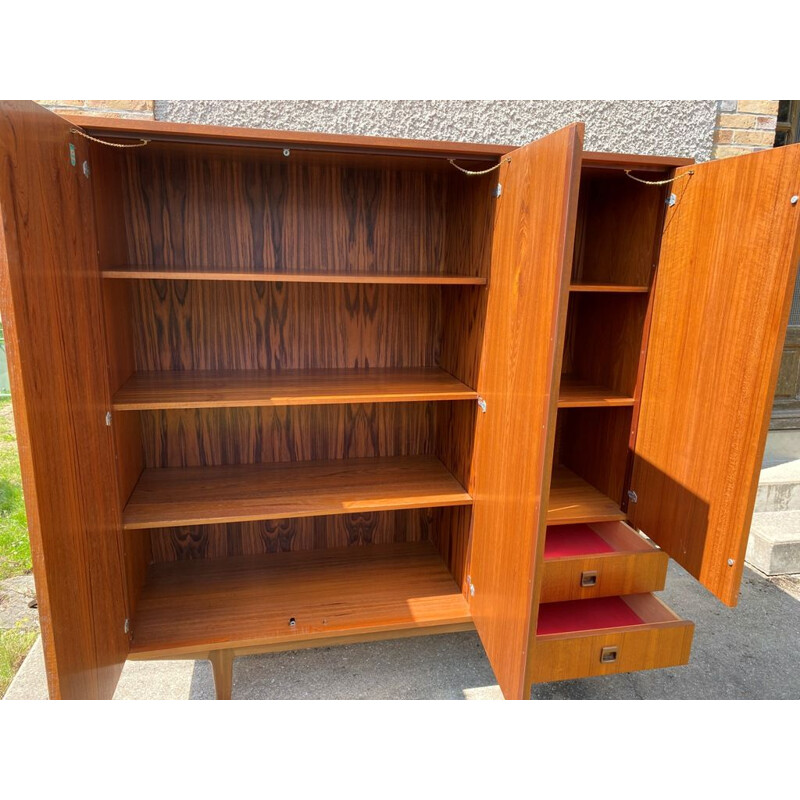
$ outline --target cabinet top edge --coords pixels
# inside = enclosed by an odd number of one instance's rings
[[[369,136],[274,130],[166,122],[150,120],[71,115],[63,115],[65,119],[90,134],[127,138],[147,138],[191,144],[205,144],[216,143],[237,146],[267,146],[338,150],[352,152],[451,157],[488,161],[494,160],[516,149],[514,145],[493,144]],[[684,158],[598,152],[583,152],[582,165],[589,167],[657,169],[668,169],[694,163],[693,159]]]

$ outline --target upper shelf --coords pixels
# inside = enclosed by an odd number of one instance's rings
[[[123,528],[140,529],[343,514],[447,506],[471,505],[472,497],[435,456],[406,456],[224,466],[145,469],[123,511]]]
[[[570,292],[616,293],[645,293],[649,292],[649,286],[633,285],[605,284],[587,284],[575,283],[570,285]]]
[[[287,370],[278,372],[256,371],[194,371],[138,373],[132,376],[115,395],[112,406],[117,410],[138,410],[231,407],[254,407],[389,402],[437,401],[475,399],[477,393],[445,371],[437,367],[397,369],[341,369]]]
[[[316,283],[359,284],[473,285],[486,285],[487,281],[485,277],[454,275],[440,275],[425,273],[394,274],[384,273],[349,273],[317,271],[272,272],[247,270],[227,271],[210,268],[194,269],[139,266],[128,266],[105,269],[101,272],[104,278],[112,279],[226,281]]]

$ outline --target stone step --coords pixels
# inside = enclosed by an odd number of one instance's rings
[[[755,506],[755,513],[794,511],[800,510],[800,459],[789,459],[770,464],[766,462],[761,471]]]
[[[746,562],[767,575],[791,574],[800,573],[800,510],[762,512],[754,514],[745,558]]]

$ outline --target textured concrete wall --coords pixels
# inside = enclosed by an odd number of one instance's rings
[[[717,109],[716,101],[388,101],[175,101],[156,101],[155,116],[158,120],[290,130],[513,144],[523,144],[580,119],[586,123],[585,149],[595,150],[692,157],[698,160],[708,160],[711,156]]]

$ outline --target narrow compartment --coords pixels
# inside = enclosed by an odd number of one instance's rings
[[[632,420],[632,409],[627,407],[617,408],[576,408],[559,410],[558,414],[554,458],[554,464],[547,524],[562,524],[625,519],[621,507],[628,467],[629,450],[628,446]]]
[[[633,405],[641,361],[641,351],[644,327],[648,304],[648,296],[641,294],[611,294],[579,293],[570,296],[562,366],[562,381],[559,402],[560,407]]]
[[[663,214],[665,187],[638,183],[620,169],[583,169],[581,177],[572,278],[573,286],[592,286],[609,289],[628,287],[633,290],[647,290],[651,283],[654,268],[659,224]],[[646,179],[655,181],[669,176],[665,173],[649,173]]]

